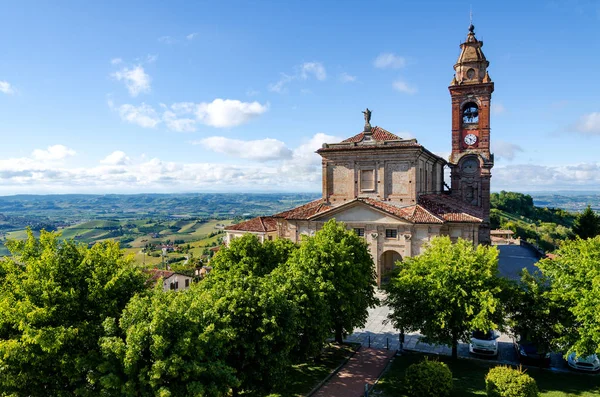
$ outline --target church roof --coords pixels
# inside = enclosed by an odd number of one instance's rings
[[[312,218],[314,216],[328,211],[336,207],[326,204],[325,200],[321,199],[316,200],[303,205],[280,213],[272,216],[278,218],[300,220]]]
[[[269,232],[277,230],[277,219],[294,220],[311,220],[318,216],[355,202],[359,202],[399,218],[415,224],[443,224],[449,222],[472,223],[481,223],[483,219],[483,214],[480,208],[470,205],[455,197],[448,194],[430,194],[419,196],[417,204],[405,206],[397,205],[393,202],[367,198],[358,198],[353,200],[334,204],[326,202],[321,198],[295,208],[267,217],[259,217],[225,228],[225,230],[252,232]]]
[[[322,198],[272,216],[274,218],[282,218],[288,220],[308,220],[313,219],[317,216],[357,201],[405,220],[412,223],[427,224],[440,224],[448,222],[457,222],[478,223],[482,222],[483,215],[480,209],[467,204],[452,196],[444,194],[433,194],[420,196],[417,204],[406,206],[400,206],[390,201],[385,201],[369,198],[360,198],[336,204],[327,204]]]
[[[386,141],[401,140],[403,139],[394,134],[380,127],[376,126],[371,129],[371,135],[374,141]],[[346,143],[361,142],[365,136],[365,132],[360,132],[360,133],[352,137],[346,139],[341,142]]]
[[[252,232],[271,232],[277,230],[277,220],[272,217],[257,217],[247,221],[226,227],[225,230],[234,230]]]
[[[424,223],[429,224],[444,223],[444,220],[436,216],[420,205],[415,205],[399,207],[388,202],[368,198],[359,200],[371,206],[406,220],[412,223]]]
[[[448,194],[429,194],[420,196],[418,200],[419,204],[425,208],[430,212],[443,219],[447,222],[456,222],[479,223],[483,221],[483,212],[481,208],[470,205],[455,197]]]

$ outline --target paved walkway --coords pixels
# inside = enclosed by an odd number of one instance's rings
[[[313,395],[315,397],[359,397],[364,395],[365,385],[367,383],[372,386],[396,352],[394,351],[361,347],[340,371],[336,374]]]

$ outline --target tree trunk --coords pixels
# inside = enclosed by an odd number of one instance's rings
[[[338,344],[343,344],[343,331],[341,326],[336,325],[335,330],[335,342]]]
[[[458,358],[458,354],[457,350],[458,346],[458,341],[455,339],[453,339],[452,342],[452,359],[455,360]]]
[[[238,387],[234,387],[233,389],[232,387],[232,397],[238,397],[239,395],[239,389]]]

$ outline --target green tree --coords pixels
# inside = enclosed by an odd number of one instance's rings
[[[555,304],[565,308],[572,316],[562,316],[560,337],[555,339],[555,344],[559,347],[567,350],[567,355],[574,351],[580,356],[586,356],[595,352],[600,352],[600,319],[598,315],[600,308],[600,257],[600,236],[585,240],[580,239],[565,241],[555,253],[555,259],[543,259],[538,264],[544,275],[550,279],[552,284],[551,296]]]
[[[228,350],[224,358],[227,365],[234,369],[239,386],[233,388],[233,395],[237,396],[242,390],[250,392],[269,392],[274,387],[285,381],[287,370],[291,363],[291,352],[299,341],[294,331],[296,327],[296,308],[282,288],[270,275],[262,277],[247,272],[242,268],[231,267],[225,274],[218,274],[224,271],[214,269],[206,279],[198,285],[206,289],[211,298],[206,304],[211,305],[217,316],[226,320],[227,332],[229,336]]]
[[[291,353],[293,361],[301,361],[318,356],[322,350],[333,328],[325,290],[321,290],[322,283],[316,282],[314,269],[308,269],[304,266],[294,261],[288,261],[287,263],[278,267],[271,273],[275,283],[281,287],[289,302],[292,302],[297,312],[296,320],[292,331],[296,336],[296,345]]]
[[[216,270],[215,274],[226,274],[227,271],[233,268],[237,270],[262,276],[268,274],[280,265],[286,262],[291,253],[297,249],[297,245],[286,239],[278,239],[271,241],[260,242],[257,236],[248,233],[239,238],[234,239],[228,247],[222,247],[211,260],[211,266]]]
[[[290,266],[310,276],[318,292],[323,295],[328,308],[331,327],[337,343],[342,343],[344,336],[352,332],[354,328],[364,326],[368,316],[368,307],[374,307],[378,302],[375,295],[376,278],[373,261],[369,253],[366,241],[347,228],[343,223],[338,223],[333,219],[324,224],[322,229],[316,232],[314,236],[305,238],[298,249],[290,256]]]
[[[262,243],[255,235],[247,234],[232,241],[229,247],[224,247],[216,254],[211,262],[213,269],[210,274],[201,284],[209,291],[215,302],[213,307],[221,317],[229,319],[227,325],[232,338],[225,361],[234,369],[239,380],[239,387],[233,389],[234,394],[242,391],[268,391],[285,380],[285,374],[292,360],[292,353],[298,343],[298,325],[297,308],[294,300],[290,298],[289,290],[279,277],[275,278],[271,274],[275,269],[284,268],[290,254],[296,250],[297,246],[289,240],[279,239]]]
[[[98,367],[102,359],[98,342],[103,333],[103,321],[108,317],[119,318],[121,311],[133,295],[145,289],[146,277],[130,258],[122,255],[118,244],[109,241],[95,244],[92,248],[69,241],[59,241],[58,234],[42,231],[39,240],[28,229],[28,238],[23,241],[12,241],[7,244],[13,257],[0,260],[0,375],[0,385],[3,395],[54,396],[98,396]]]
[[[454,245],[449,237],[435,237],[431,242],[428,248],[419,256],[408,258],[396,268],[390,282],[384,287],[388,294],[385,302],[393,310],[388,316],[394,326],[398,329],[411,332],[420,331],[430,342],[452,345],[452,357],[457,358],[458,341],[467,340],[471,330],[488,330],[497,327],[502,320],[500,296],[501,291],[497,268],[498,264],[498,250],[494,247],[477,246],[475,249],[470,241],[459,239]]]
[[[508,323],[513,334],[533,343],[537,346],[540,351],[550,352],[554,347],[554,341],[565,331],[561,325],[561,320],[566,320],[564,307],[551,299],[551,284],[549,279],[539,272],[532,275],[527,270],[523,269],[521,281],[512,288],[505,298]]]
[[[104,359],[101,368],[103,375],[100,380],[103,387],[103,395],[114,396],[182,396],[215,397],[226,395],[229,390],[239,384],[233,368],[227,365],[224,358],[229,350],[232,335],[227,325],[227,318],[217,314],[212,295],[194,285],[185,292],[163,292],[159,285],[148,294],[135,296],[126,307],[119,322],[111,317],[104,322],[106,336],[100,340]]]
[[[600,215],[596,214],[591,208],[589,204],[584,211],[577,215],[572,228],[573,232],[578,236],[583,239],[594,237],[600,234]]]

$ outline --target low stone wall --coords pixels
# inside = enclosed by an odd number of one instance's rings
[[[540,248],[524,240],[520,239],[518,239],[519,243],[519,245],[526,247],[536,254],[536,255],[539,259],[545,257],[545,252]]]

